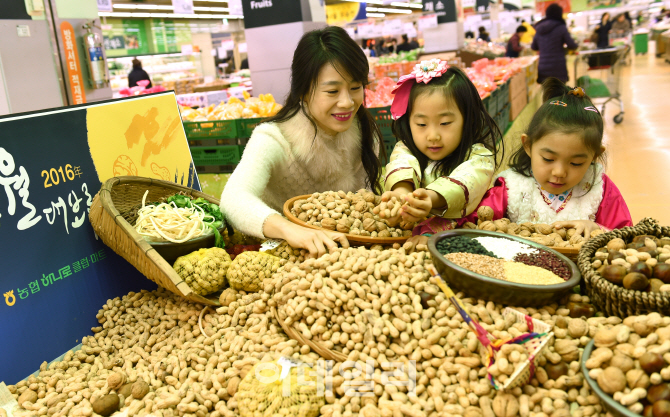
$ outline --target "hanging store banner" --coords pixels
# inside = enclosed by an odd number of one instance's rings
[[[167,180],[200,189],[194,170],[174,93],[170,92],[111,101],[0,117],[0,233],[0,251],[3,255],[3,273],[0,278],[0,333],[2,337],[0,361],[0,381],[15,384],[37,370],[43,361],[50,361],[74,347],[97,325],[96,314],[107,300],[143,289],[154,289],[155,285],[97,238],[88,219],[88,213],[93,199],[104,181],[114,176],[133,175]]]
[[[342,25],[353,21],[366,19],[366,3],[348,2],[344,2],[338,4],[325,6],[326,14],[326,20],[329,25]]]
[[[571,0],[571,12],[577,12],[608,8],[617,7],[622,7],[622,0]]]
[[[400,35],[404,33],[403,28],[403,22],[399,19],[389,19],[384,21],[383,26],[383,36],[393,36]]]
[[[245,29],[297,22],[303,21],[301,0],[242,0],[244,20]]]
[[[69,22],[63,21],[60,26],[61,34],[63,40],[64,54],[66,61],[68,77],[68,82],[70,89],[70,96],[73,104],[81,104],[86,103],[84,81],[82,74],[77,47],[75,41],[75,35],[73,27]]]
[[[431,13],[435,13],[437,17],[438,24],[456,22],[458,17],[457,7],[455,0],[423,0],[423,8],[424,12]]]
[[[436,14],[428,14],[430,15],[425,15],[420,17],[418,21],[418,27],[420,31],[424,31],[424,30],[436,28],[438,25],[438,18]]]

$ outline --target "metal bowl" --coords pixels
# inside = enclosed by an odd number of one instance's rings
[[[437,233],[430,237],[428,244],[434,264],[441,275],[452,288],[460,290],[471,296],[508,305],[521,306],[528,306],[547,305],[561,298],[579,284],[581,275],[576,265],[566,257],[552,249],[534,242],[515,236],[480,230],[460,229]],[[535,285],[515,283],[481,275],[459,266],[449,261],[438,251],[436,245],[440,240],[457,236],[464,236],[472,238],[487,236],[517,241],[551,253],[563,261],[569,267],[571,274],[570,278],[563,283],[551,285]]]
[[[164,242],[147,241],[156,251],[159,254],[172,266],[178,257],[189,254],[200,249],[207,248],[211,248],[215,246],[215,237],[213,233],[193,239],[192,239],[182,243]],[[219,230],[222,236],[226,229],[223,225]]]
[[[594,348],[594,340],[591,340],[584,349],[581,360],[581,370],[587,383],[600,400],[604,408],[610,412],[614,417],[639,417],[639,415],[631,411],[613,399],[613,397],[604,392],[599,386],[597,382],[590,377],[588,371],[589,371],[586,367],[586,362],[589,358]]]

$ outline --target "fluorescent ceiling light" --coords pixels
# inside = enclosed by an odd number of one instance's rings
[[[383,13],[366,13],[366,17],[385,17],[385,14]]]
[[[371,4],[383,4],[383,1],[379,0],[346,0],[344,1],[355,2]]]
[[[193,7],[194,11],[199,11],[218,12],[228,12],[229,10],[229,8],[221,7]]]
[[[391,13],[407,14],[411,14],[413,12],[411,10],[403,9],[398,9],[380,8],[368,7],[367,6],[366,11],[376,12]]]
[[[144,18],[148,17],[163,18],[173,18],[196,19],[242,19],[243,17],[238,15],[210,14],[186,14],[164,13],[138,13],[116,12],[98,12],[99,16],[104,17],[125,17]]]
[[[419,9],[423,8],[423,5],[420,3],[410,3],[396,2],[392,2],[390,6],[403,7],[417,8]]]

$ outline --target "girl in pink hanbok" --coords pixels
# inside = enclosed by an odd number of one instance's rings
[[[588,238],[591,232],[598,229],[606,231],[632,225],[631,216],[621,193],[604,171],[603,120],[601,115],[581,88],[571,89],[558,79],[550,78],[543,85],[543,104],[533,117],[526,134],[522,135],[520,148],[512,155],[509,169],[498,175],[494,187],[487,191],[479,206],[493,207],[495,219],[506,217],[518,224],[526,222],[550,224],[557,228],[575,228],[576,232]],[[467,217],[471,221],[476,221],[476,213]]]

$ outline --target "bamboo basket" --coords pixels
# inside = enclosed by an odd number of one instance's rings
[[[121,213],[125,212],[142,201],[143,194],[149,189],[147,201],[155,201],[161,198],[181,192],[194,198],[202,197],[214,204],[220,204],[217,199],[193,189],[166,181],[142,177],[128,176],[113,177],[106,181],[94,198],[90,209],[89,218],[95,232],[104,243],[134,266],[149,279],[164,288],[191,301],[206,305],[221,306],[217,298],[207,298],[193,292],[189,286],[179,276],[168,262],[141,236]]]
[[[584,278],[587,293],[595,307],[611,316],[617,316],[623,318],[633,315],[641,315],[656,312],[666,315],[670,315],[670,294],[666,292],[658,293],[629,290],[611,283],[600,275],[592,266],[591,261],[597,250],[605,245],[614,238],[621,238],[628,244],[634,237],[642,235],[652,235],[660,238],[670,236],[670,227],[659,227],[657,220],[646,218],[636,225],[613,230],[590,239],[586,242],[580,251],[578,258],[578,266]]]
[[[284,323],[284,319],[281,319],[278,311],[275,307],[271,307],[272,313],[275,318],[279,323],[284,331],[291,339],[295,340],[302,345],[305,345],[309,346],[311,350],[328,360],[333,360],[339,362],[343,362],[347,360],[347,356],[340,352],[329,349],[319,343],[304,337],[300,331],[296,329],[291,325],[287,325]]]

